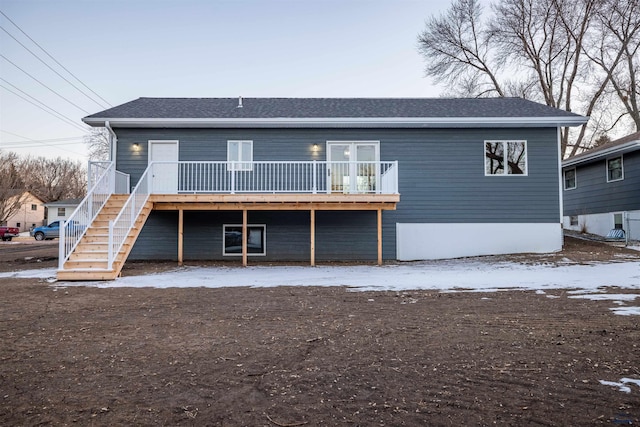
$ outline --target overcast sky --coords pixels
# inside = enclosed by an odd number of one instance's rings
[[[141,97],[365,97],[436,97],[442,91],[424,76],[424,63],[417,51],[417,36],[429,16],[446,10],[449,0],[200,0],[39,0],[0,0],[0,37],[0,148],[22,154],[58,156],[86,161],[86,148],[80,139],[83,134],[81,118],[109,107],[97,94],[113,106]],[[72,83],[98,102],[94,102],[48,68],[10,36],[15,38]],[[72,122],[54,117],[23,99],[43,103]],[[28,36],[83,82],[78,82],[35,45]]]

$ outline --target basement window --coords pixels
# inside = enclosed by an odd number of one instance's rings
[[[223,232],[224,236],[223,245],[223,256],[242,256],[242,225],[233,224],[231,225],[223,225]],[[247,226],[248,235],[247,238],[247,254],[254,256],[266,256],[266,225],[256,225],[252,224]]]

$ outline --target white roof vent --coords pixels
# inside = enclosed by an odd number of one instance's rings
[[[238,108],[243,108],[243,101],[242,96],[239,96],[238,101],[237,109]]]

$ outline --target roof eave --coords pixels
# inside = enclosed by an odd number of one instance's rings
[[[640,149],[640,140],[635,140],[617,146],[591,153],[587,153],[576,158],[571,158],[562,162],[562,167],[569,167],[587,163],[609,157],[613,155],[622,154]]]
[[[85,117],[82,121],[91,126],[98,127],[104,126],[107,120],[112,127],[162,127],[177,128],[181,127],[192,128],[220,127],[231,128],[254,127],[262,128],[289,127],[297,128],[304,127],[362,127],[379,128],[383,127],[412,128],[473,127],[553,127],[580,126],[588,121],[588,117],[574,116],[560,117],[492,117],[488,118],[478,117],[398,118],[265,118],[224,118],[220,119],[210,118],[111,118]]]

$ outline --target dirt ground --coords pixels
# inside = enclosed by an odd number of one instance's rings
[[[640,317],[613,315],[610,302],[567,298],[566,290],[549,291],[545,294],[522,291],[488,293],[390,292],[352,292],[345,288],[194,288],[152,289],[73,287],[61,288],[37,279],[0,279],[0,425],[210,425],[214,426],[419,425],[587,425],[640,423],[640,388],[632,383],[630,394],[598,382],[640,378]],[[609,262],[638,259],[638,252],[567,237],[565,251],[549,255],[520,255],[507,258],[526,263]],[[32,245],[29,251],[23,244],[0,245],[0,263],[5,271],[55,266],[56,245]],[[139,274],[168,268],[174,264],[130,263],[124,274]],[[615,293],[632,292],[610,288]]]

